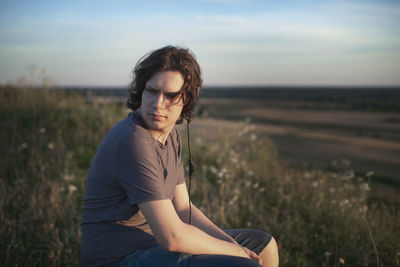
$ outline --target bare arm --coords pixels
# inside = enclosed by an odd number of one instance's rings
[[[221,229],[217,226],[206,216],[194,205],[192,203],[192,224],[208,234],[216,238],[224,240],[232,243],[237,244],[232,238]],[[182,221],[188,224],[189,212],[189,199],[187,190],[185,182],[176,186],[173,202],[175,208],[178,214]]]
[[[191,224],[200,229],[210,235],[216,238],[235,244],[239,246],[236,241],[227,234],[220,228],[217,226],[194,205],[192,203],[192,209]],[[188,223],[190,209],[189,204],[189,197],[185,182],[176,186],[173,202],[175,208],[178,214],[182,221]],[[250,250],[246,248],[242,248],[247,254],[250,258],[260,263],[261,265],[261,258],[256,254]]]
[[[175,210],[174,206],[170,200],[157,200],[140,203],[139,206],[142,212],[149,223],[151,229],[158,243],[169,251],[180,252],[190,254],[219,254],[245,257],[249,257],[247,253],[238,245],[219,239],[209,235],[196,227],[182,222]]]

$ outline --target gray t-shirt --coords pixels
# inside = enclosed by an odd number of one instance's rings
[[[82,218],[82,262],[84,266],[113,266],[124,257],[140,249],[151,247],[157,244],[148,224],[138,207],[138,203],[154,200],[168,199],[172,200],[175,187],[185,181],[182,160],[180,135],[174,126],[164,145],[160,143],[146,130],[140,115],[136,112],[132,112],[110,130],[99,147],[91,166],[86,184]],[[129,220],[129,226],[121,225],[116,221]]]

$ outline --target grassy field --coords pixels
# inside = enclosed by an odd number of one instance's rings
[[[384,202],[371,199],[370,173],[355,173],[348,161],[338,159],[329,169],[299,165],[295,167],[280,162],[275,144],[255,125],[245,120],[225,122],[230,131],[214,129],[210,130],[204,126],[223,125],[221,121],[203,118],[194,121],[192,147],[196,168],[193,179],[193,201],[221,227],[250,227],[265,230],[275,235],[280,249],[280,261],[282,266],[400,266],[400,218],[398,201]],[[0,144],[4,155],[0,163],[0,241],[1,247],[0,260],[4,266],[80,266],[80,222],[82,201],[86,176],[95,152],[103,137],[112,125],[126,116],[127,110],[115,103],[88,101],[80,95],[48,90],[20,89],[0,87]]]
[[[389,111],[385,109],[366,110],[358,109],[349,110],[338,105],[336,109],[331,104],[329,109],[323,109],[320,103],[311,104],[308,100],[306,109],[302,99],[294,101],[289,99],[285,102],[281,100],[273,103],[268,99],[230,98],[226,97],[210,97],[201,99],[200,106],[200,113],[203,118],[219,119],[221,125],[227,125],[229,120],[235,122],[247,119],[251,120],[255,127],[255,131],[260,135],[267,136],[274,141],[277,147],[281,161],[289,163],[301,164],[305,162],[314,163],[321,167],[329,166],[332,161],[344,158],[351,161],[352,165],[356,172],[363,173],[374,171],[373,182],[400,187],[400,113],[396,111]]]

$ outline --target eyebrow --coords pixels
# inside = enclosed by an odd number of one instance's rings
[[[151,86],[145,85],[145,88],[143,89],[148,89],[155,90],[159,91],[159,90]]]
[[[182,87],[179,91],[175,92],[166,92],[163,94],[170,95],[177,95],[183,92],[183,88]],[[145,85],[144,89],[148,89],[158,91],[162,91],[158,89],[151,86]]]

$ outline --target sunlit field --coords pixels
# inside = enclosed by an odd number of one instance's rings
[[[354,172],[349,161],[338,159],[328,168],[323,168],[287,165],[279,161],[276,146],[269,138],[258,133],[251,121],[233,122],[229,131],[199,130],[199,125],[206,125],[204,117],[193,121],[195,135],[191,136],[191,146],[195,167],[192,184],[192,199],[213,221],[223,228],[256,228],[270,232],[276,239],[279,245],[281,266],[400,266],[400,202],[371,200],[371,188],[369,182],[374,174]],[[0,87],[0,143],[3,154],[0,164],[0,260],[2,266],[80,266],[80,231],[81,209],[86,176],[97,148],[107,131],[117,122],[125,117],[128,112],[122,105],[111,102],[90,101],[82,96],[54,90]],[[179,125],[186,149],[185,128]]]

